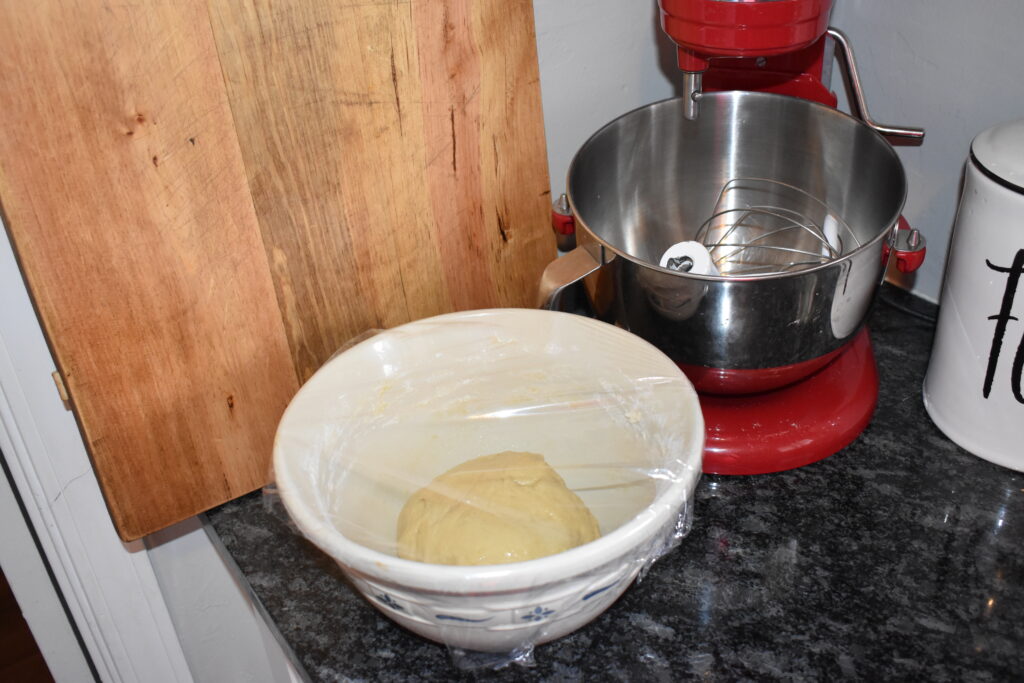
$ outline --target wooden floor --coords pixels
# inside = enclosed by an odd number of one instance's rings
[[[0,571],[0,681],[6,681],[22,683],[53,683],[53,679],[38,648],[5,577]]]

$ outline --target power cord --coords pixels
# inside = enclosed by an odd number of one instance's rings
[[[879,293],[879,298],[883,303],[905,314],[923,321],[933,324],[937,323],[937,317],[930,314],[917,311],[894,301],[883,293]]]

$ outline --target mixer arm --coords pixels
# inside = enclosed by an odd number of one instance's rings
[[[902,141],[906,144],[920,144],[925,134],[922,128],[889,126],[877,123],[869,115],[852,49],[848,39],[840,30],[830,27],[827,32],[834,42],[836,55],[842,67],[842,73],[844,82],[850,95],[850,105],[852,115],[858,118],[884,136]]]
[[[613,253],[606,251],[601,245],[577,246],[564,256],[550,263],[545,269],[541,278],[538,295],[538,308],[557,311],[562,294],[567,287],[595,272],[615,257]]]

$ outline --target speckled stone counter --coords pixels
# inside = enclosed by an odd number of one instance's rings
[[[880,405],[868,430],[842,452],[811,466],[777,474],[743,477],[704,476],[698,488],[695,524],[689,537],[596,621],[564,639],[536,648],[534,668],[514,666],[486,675],[487,680],[582,680],[671,681],[692,678],[707,680],[908,680],[953,681],[1020,680],[1024,675],[1024,476],[973,457],[944,437],[924,412],[920,393],[934,326],[879,302],[869,324],[881,376]],[[334,563],[292,531],[255,493],[208,513],[210,524],[310,680],[416,681],[474,678],[453,668],[445,649],[400,629],[351,590]],[[932,306],[887,287],[884,296],[932,314]]]

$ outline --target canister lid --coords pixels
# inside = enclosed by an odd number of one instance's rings
[[[972,158],[984,171],[1020,191],[1024,191],[1024,119],[999,124],[984,131],[974,139],[971,149]]]

